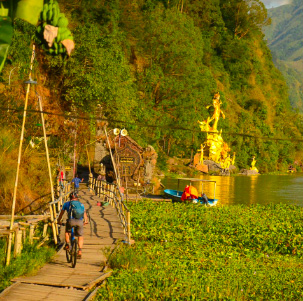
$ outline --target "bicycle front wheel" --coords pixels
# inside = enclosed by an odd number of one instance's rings
[[[77,239],[75,239],[72,241],[72,245],[71,258],[72,268],[75,268],[77,260]]]

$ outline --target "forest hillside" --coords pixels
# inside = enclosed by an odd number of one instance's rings
[[[291,105],[302,113],[303,111],[303,96],[302,92],[303,82],[303,78],[302,74],[303,68],[303,50],[302,46],[303,40],[302,35],[303,25],[301,21],[303,17],[303,3],[299,0],[293,0],[290,4],[271,9],[269,9],[268,14],[271,19],[271,25],[264,28],[264,32],[267,39],[268,45],[273,54],[274,62],[277,68],[281,71],[285,78],[289,88],[289,96]]]
[[[286,82],[280,71],[276,68],[262,30],[269,22],[266,8],[260,0],[208,0],[194,1],[138,0],[82,1],[60,0],[57,5],[68,20],[68,34],[75,43],[75,48],[69,56],[61,45],[51,49],[43,40],[41,32],[44,20],[50,17],[42,14],[36,26],[16,17],[12,24],[14,31],[12,40],[0,78],[1,119],[7,121],[2,124],[0,143],[1,162],[0,175],[4,189],[0,189],[3,202],[11,196],[13,178],[25,96],[25,81],[28,77],[32,42],[36,43],[36,55],[33,76],[37,83],[35,90],[31,95],[29,104],[30,108],[25,135],[25,158],[29,164],[23,164],[21,184],[29,190],[27,198],[32,199],[46,193],[47,174],[43,174],[42,161],[33,159],[43,152],[43,146],[39,149],[28,146],[31,140],[42,135],[38,114],[33,111],[37,109],[37,94],[43,98],[44,108],[48,113],[47,123],[51,153],[54,163],[60,160],[70,161],[68,153],[75,146],[73,133],[77,132],[77,153],[85,153],[85,144],[95,139],[96,117],[107,118],[110,127],[125,127],[133,139],[143,146],[152,145],[158,151],[160,167],[165,168],[166,159],[173,156],[190,158],[191,152],[195,153],[207,135],[200,131],[197,120],[206,120],[212,113],[212,108],[205,108],[211,104],[214,93],[220,92],[225,119],[220,119],[218,126],[235,155],[237,168],[249,168],[253,154],[258,158],[258,169],[262,172],[285,170],[290,163],[302,160],[302,118],[291,109]],[[77,116],[81,119],[72,118],[67,116]],[[29,184],[35,178],[32,188]]]

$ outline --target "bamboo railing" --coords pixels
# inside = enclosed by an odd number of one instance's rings
[[[48,226],[52,227],[53,238],[55,243],[58,244],[58,236],[57,215],[61,210],[62,206],[67,200],[69,196],[70,192],[70,183],[66,183],[63,187],[60,187],[59,196],[56,200],[49,203],[49,211],[43,215],[27,215],[21,216],[15,215],[14,218],[15,221],[12,228],[10,230],[10,225],[11,215],[0,215],[0,238],[3,238],[9,241],[10,237],[13,242],[13,250],[14,257],[18,256],[22,251],[22,247],[26,240],[28,239],[31,244],[32,244],[34,240],[41,240],[37,246],[40,247],[44,243],[50,239],[49,235],[47,233]],[[43,227],[42,236],[35,236],[35,231],[39,222],[43,221]]]
[[[13,252],[14,257],[18,256],[22,251],[22,247],[26,240],[30,240],[29,241],[32,245],[34,240],[41,240],[37,246],[38,248],[45,242],[50,239],[47,233],[49,222],[49,214],[45,215],[29,215],[21,216],[15,215],[14,218],[15,221],[11,229],[10,226],[11,215],[0,215],[0,238],[2,237],[8,241],[10,237],[12,238],[14,251]],[[39,222],[43,221],[43,229],[42,236],[35,236],[35,231]]]
[[[124,202],[124,196],[121,192],[118,185],[111,183],[109,183],[103,180],[97,180],[91,173],[89,176],[89,189],[97,195],[98,197],[103,198],[104,201],[108,201],[116,210],[122,225],[124,233],[126,236],[126,241],[131,245],[131,233],[130,224],[131,220],[130,215],[130,211]]]

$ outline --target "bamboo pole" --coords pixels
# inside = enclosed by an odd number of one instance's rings
[[[18,157],[17,166],[16,176],[14,190],[12,206],[12,210],[10,228],[10,232],[7,247],[6,265],[8,266],[10,262],[11,253],[12,237],[12,233],[14,222],[14,218],[16,201],[18,182],[19,173],[21,160],[22,148],[24,137],[24,133],[26,117],[28,102],[30,88],[31,82],[30,84],[32,71],[33,64],[35,57],[35,46],[33,43],[33,47],[31,59],[29,77],[29,83],[28,81],[24,107],[23,118],[22,126],[20,140]]]
[[[21,253],[22,243],[22,232],[18,227],[15,232],[15,236],[14,251],[14,257],[15,257]]]
[[[54,194],[52,177],[51,168],[49,157],[49,154],[47,141],[45,125],[43,110],[41,98],[42,97],[38,96],[40,112],[41,114],[41,118],[43,129],[44,141],[46,152],[46,156],[48,168],[50,184],[51,194],[52,202],[54,202]]]
[[[140,174],[140,170],[138,173],[137,185],[135,186],[137,186],[136,193],[136,204],[138,201],[138,192],[139,194],[138,190],[139,182]]]
[[[131,230],[130,230],[131,228],[130,221],[131,223],[130,212],[129,210],[127,213],[127,226],[128,242],[130,245],[131,239]]]
[[[42,237],[45,237],[47,234],[48,222],[46,222],[45,224],[44,222],[43,229],[43,233]]]
[[[32,223],[30,226],[29,234],[29,238],[30,244],[33,244],[33,240],[35,227]]]
[[[126,234],[126,230],[125,219],[125,209],[123,205],[122,208],[122,213],[124,218],[123,221],[123,228],[124,234]]]
[[[88,150],[86,142],[86,140],[84,140],[86,149],[87,156],[89,168],[89,173],[91,176],[91,170],[90,159]]]
[[[77,118],[76,121],[76,126],[74,138],[74,155],[73,170],[73,176],[75,179],[76,171],[76,153],[77,141],[76,143],[77,137]]]
[[[51,194],[52,202],[54,202],[55,201],[54,196],[53,183],[52,178],[51,167],[49,158],[49,154],[47,141],[45,125],[43,110],[41,98],[42,97],[38,96],[40,112],[41,114],[41,118],[43,129],[44,140],[46,153],[46,156],[48,168],[49,177]],[[53,214],[54,214],[52,221],[52,228],[54,232],[54,240],[56,245],[57,243],[57,236],[58,232],[56,220],[56,211],[55,204],[53,210],[54,210]]]
[[[128,202],[128,185],[127,178],[125,175],[126,192],[126,202]]]
[[[114,161],[113,155],[111,149],[111,147],[109,141],[108,134],[106,130],[106,127],[104,127],[104,130],[106,135],[107,141],[109,148],[111,159],[113,164],[114,170],[115,173],[118,186],[120,187],[120,179],[118,177],[116,166],[115,162]]]
[[[52,205],[49,205],[50,212],[51,226],[52,224],[53,235],[55,244],[57,244],[57,235],[56,228],[54,222],[54,216],[53,212]]]

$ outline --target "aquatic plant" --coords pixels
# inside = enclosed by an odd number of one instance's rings
[[[135,245],[121,247],[112,258],[114,265],[114,273],[105,286],[98,291],[98,299],[120,300],[149,299],[156,300],[173,299],[192,300],[196,299],[203,300],[215,299],[238,300],[279,299],[289,300],[302,298],[303,278],[301,271],[302,265],[302,223],[303,213],[301,208],[286,205],[250,206],[235,206],[211,208],[189,204],[180,204],[141,202],[137,204],[131,204],[133,237],[136,241]],[[131,254],[129,264],[125,259],[125,254]]]

